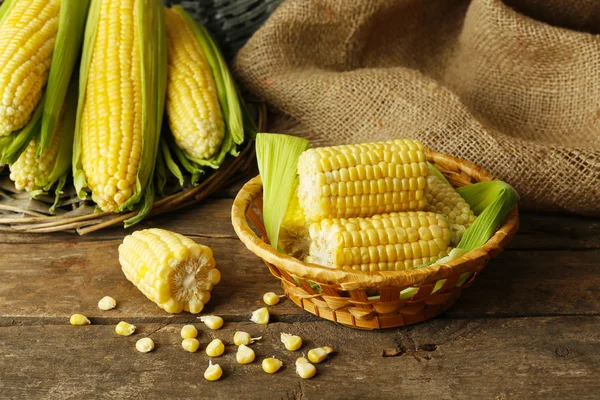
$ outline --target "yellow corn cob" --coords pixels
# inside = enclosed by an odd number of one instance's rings
[[[333,268],[348,268],[365,272],[397,270],[409,269],[416,266],[434,261],[447,255],[450,250],[451,233],[448,221],[444,215],[420,211],[384,214],[369,218],[327,219],[311,224],[310,229],[311,247],[306,261]]]
[[[160,229],[139,230],[125,237],[119,248],[119,260],[125,275],[147,298],[154,302],[161,308],[170,313],[178,313],[184,310],[194,314],[201,312],[205,304],[210,298],[210,293],[214,285],[220,281],[220,272],[216,269],[212,250],[180,234]]]
[[[113,211],[124,203],[132,196],[142,152],[142,118],[143,110],[141,66],[140,61],[140,38],[136,15],[139,2],[134,0],[126,0],[114,1],[102,0],[96,36],[89,68],[82,117],[82,164],[93,199],[103,211]]]
[[[425,196],[426,178],[428,171],[423,146],[419,143],[409,139],[398,139],[393,141],[355,145],[348,145],[310,149],[301,154],[298,163],[298,172],[300,180],[298,195],[308,221],[314,222],[326,218],[338,218],[365,217],[389,212],[422,210],[425,205]]]
[[[453,187],[444,182],[434,175],[427,176],[428,187],[428,191],[426,195],[427,203],[425,210],[438,213],[442,213],[448,217],[448,221],[452,224],[464,225],[467,229],[473,221],[474,222],[476,218],[470,207],[456,191]]]
[[[178,146],[192,156],[201,159],[208,159],[217,153],[224,137],[224,122],[218,98],[215,81],[208,63],[204,54],[193,31],[180,14],[166,8],[165,17],[167,30],[168,50],[168,80],[166,106],[170,128]]]
[[[61,117],[59,125],[53,137],[50,147],[44,152],[40,158],[36,159],[36,153],[37,149],[36,138],[32,139],[28,146],[15,163],[10,166],[10,178],[15,184],[16,190],[25,190],[29,192],[36,190],[42,190],[54,168],[57,156],[59,155],[60,143],[64,126],[62,121],[64,116],[64,111]]]
[[[4,136],[25,126],[29,120],[42,95],[42,89],[46,85],[59,22],[60,0],[15,0],[0,25],[0,136]]]

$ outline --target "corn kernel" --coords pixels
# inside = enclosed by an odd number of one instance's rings
[[[223,320],[221,317],[217,316],[203,316],[198,318],[207,325],[207,327],[213,330],[217,330],[221,328],[223,325]]]
[[[282,361],[274,357],[270,358],[267,358],[262,361],[262,366],[263,370],[267,373],[272,374],[276,372],[281,368],[283,364]]]
[[[238,348],[237,354],[236,355],[236,359],[239,364],[248,364],[254,361],[255,357],[255,354],[253,350],[245,345],[241,344]]]
[[[102,310],[110,310],[115,308],[116,306],[116,300],[113,298],[109,296],[104,296],[98,303],[98,308]]]
[[[295,351],[299,349],[302,345],[302,340],[300,336],[288,334],[286,333],[282,333],[281,336],[281,341],[285,346],[287,350],[291,351]]]
[[[191,353],[195,353],[198,349],[200,344],[198,340],[195,338],[184,338],[181,344],[183,349]]]
[[[272,306],[278,304],[281,296],[278,295],[273,292],[268,292],[263,295],[263,299],[264,303],[270,306]]]
[[[115,332],[119,335],[124,336],[128,336],[132,335],[135,331],[137,327],[124,321],[122,321],[117,324],[115,328]]]
[[[317,364],[323,361],[328,355],[334,351],[333,347],[327,346],[324,347],[316,348],[309,350],[308,354],[308,358],[312,363]]]
[[[73,314],[70,318],[70,324],[74,326],[88,325],[91,323],[89,319],[85,316],[81,314]]]
[[[209,361],[209,365],[204,374],[204,378],[210,381],[214,381],[219,380],[222,376],[223,371],[219,364],[212,364],[212,361]]]
[[[263,338],[262,337],[252,338],[250,334],[246,332],[241,331],[237,331],[234,335],[234,344],[237,346],[243,345],[247,345],[259,340]]]
[[[217,357],[221,356],[224,352],[225,348],[223,343],[220,339],[216,338],[211,341],[206,348],[206,354],[210,357]]]
[[[257,324],[265,325],[269,323],[269,316],[270,318],[269,312],[267,307],[264,307],[254,311],[250,319],[253,322]]]
[[[296,360],[295,366],[296,364],[296,371],[299,376],[303,379],[308,379],[313,377],[316,373],[316,369],[314,365],[310,363],[305,357],[301,357]]]
[[[181,332],[181,337],[184,339],[192,338],[196,338],[198,334],[198,332],[195,326],[193,325],[186,325],[182,327]]]
[[[148,337],[140,339],[136,342],[136,348],[139,352],[146,353],[152,351],[154,348],[154,343],[152,339]]]

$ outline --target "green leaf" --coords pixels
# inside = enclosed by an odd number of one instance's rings
[[[434,165],[429,162],[427,162],[427,165],[429,170],[431,174],[437,177],[445,183],[451,186],[452,186],[447,179]]]
[[[62,0],[61,4],[58,30],[55,42],[46,90],[46,98],[44,104],[44,110],[42,118],[40,139],[37,143],[37,158],[50,146],[57,128],[73,71],[80,53],[84,32],[86,18],[90,0]]]
[[[270,243],[276,248],[279,241],[279,230],[287,208],[294,184],[297,172],[297,165],[300,154],[309,148],[311,142],[302,138],[279,134],[259,133],[256,139],[256,151],[259,170],[263,185],[263,212],[265,226]]]
[[[5,0],[0,6],[0,25],[1,25],[4,19],[4,18],[8,13],[11,8],[15,2],[15,0]]]

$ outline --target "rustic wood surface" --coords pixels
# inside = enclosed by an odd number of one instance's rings
[[[223,276],[204,312],[224,316],[226,326],[218,331],[210,331],[190,314],[167,315],[138,292],[121,274],[116,251],[126,231],[117,228],[82,237],[64,233],[48,235],[0,234],[0,399],[164,398],[267,399],[439,398],[518,399],[597,399],[600,392],[600,219],[550,214],[522,213],[521,230],[506,252],[489,264],[480,277],[443,317],[406,328],[370,332],[353,330],[313,317],[287,300],[272,308],[272,323],[261,327],[248,321],[251,311],[262,306],[261,297],[265,291],[281,292],[278,281],[269,274],[265,266],[238,241],[228,219],[236,184],[199,206],[146,221],[135,228],[158,227],[179,231],[213,248]],[[303,381],[294,373],[294,359],[316,345],[332,345],[338,352],[318,367],[317,377]],[[215,336],[227,343],[225,355],[218,360],[225,372],[220,382],[206,382],[201,375],[209,362],[203,347]],[[249,366],[236,365],[232,337],[235,330],[245,330],[264,339],[253,345],[258,359]],[[195,323],[200,330],[201,351],[193,355],[181,350],[179,331],[184,323]],[[282,331],[301,335],[306,343],[298,354],[287,352],[277,338]],[[283,360],[285,367],[275,375],[268,375],[261,370],[260,360],[274,355]],[[138,332],[130,337],[117,337],[113,326],[123,319],[138,326]],[[142,354],[135,351],[135,340],[150,335],[157,344],[153,353]],[[90,317],[92,326],[73,327],[68,324],[69,316],[77,311]],[[117,309],[100,312],[96,301],[108,294],[118,301]]]

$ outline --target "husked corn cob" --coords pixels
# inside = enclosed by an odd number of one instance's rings
[[[41,157],[36,159],[37,145],[35,138],[31,140],[27,147],[19,157],[16,162],[10,166],[10,178],[15,184],[16,190],[25,190],[29,192],[43,188],[54,168],[57,157],[59,153],[61,139],[63,132],[63,124],[61,121],[53,137],[50,147],[43,153]]]
[[[325,218],[338,218],[365,217],[389,212],[422,210],[425,205],[425,190],[428,171],[424,150],[421,144],[409,139],[398,139],[393,141],[352,145],[347,145],[309,149],[300,156],[298,163],[298,172],[300,180],[298,195],[308,221],[315,222]]]
[[[449,254],[451,239],[451,233],[448,221],[444,215],[421,211],[377,215],[370,218],[327,219],[314,223],[310,226],[311,247],[306,261],[333,268],[348,268],[365,272],[403,270],[434,261]]]
[[[453,187],[444,182],[435,175],[431,175],[427,177],[428,188],[428,192],[426,196],[427,204],[424,210],[446,215],[450,224],[464,225],[467,229],[473,221],[474,222],[476,218],[470,207]]]
[[[192,156],[199,159],[208,159],[217,153],[224,137],[225,125],[219,102],[215,81],[206,58],[194,32],[181,15],[166,8],[165,12],[168,46],[168,80],[166,106],[170,128],[178,146]]]
[[[180,234],[160,229],[139,230],[126,237],[119,248],[119,259],[125,276],[145,295],[168,313],[177,313],[185,310],[195,314],[200,313],[210,297],[210,292],[215,284],[220,281],[220,273],[215,267],[215,262],[211,249],[196,243],[192,240]]]
[[[0,26],[0,136],[4,136],[26,125],[34,111],[42,96],[42,91],[47,82],[59,22],[60,0],[15,0],[8,10]]]

